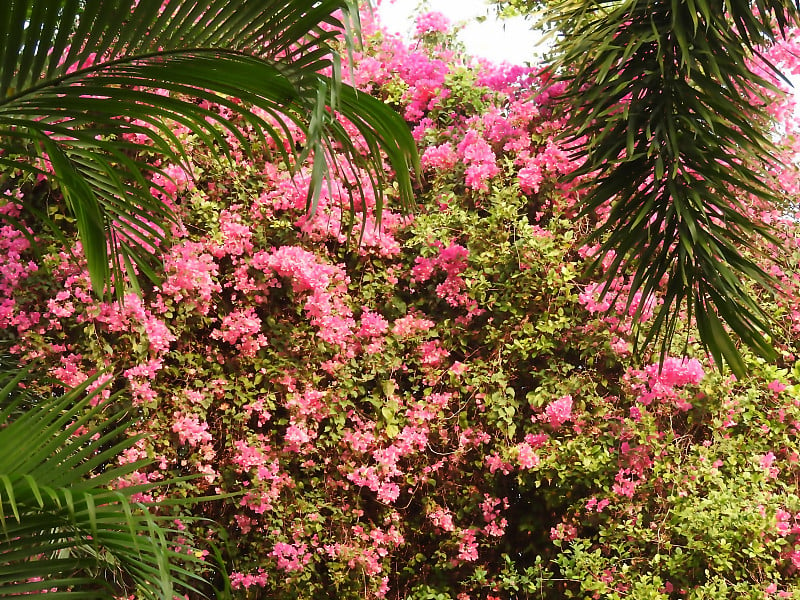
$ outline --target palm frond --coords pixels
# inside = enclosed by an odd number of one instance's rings
[[[653,326],[643,333],[643,348],[660,341],[661,359],[670,349],[679,314],[684,311],[695,318],[702,342],[721,367],[726,362],[740,376],[745,369],[735,338],[762,356],[773,357],[769,318],[752,293],[753,284],[770,293],[776,288],[761,264],[772,259],[758,249],[777,241],[770,227],[757,221],[744,207],[741,198],[748,195],[767,206],[776,204],[779,195],[764,174],[777,151],[770,133],[770,118],[765,108],[776,85],[751,69],[752,61],[759,61],[778,76],[777,69],[761,58],[758,49],[775,41],[778,32],[798,23],[798,6],[782,0],[767,0],[754,6],[749,2],[709,2],[697,0],[613,1],[556,0],[550,4],[546,19],[564,29],[558,51],[571,112],[569,140],[574,158],[584,162],[574,176],[585,176],[584,215],[610,205],[609,217],[594,231],[593,240],[602,242],[593,268],[614,252],[605,292],[622,265],[633,266],[629,298],[664,288],[663,303],[657,307]]]
[[[24,369],[15,376],[4,375],[0,392],[0,465],[0,586],[6,595],[47,592],[63,598],[116,598],[123,592],[136,591],[137,597],[170,600],[176,592],[199,591],[204,579],[188,566],[205,568],[187,542],[176,542],[169,513],[160,513],[158,503],[144,504],[135,502],[136,494],[153,491],[154,485],[137,485],[113,489],[109,484],[148,464],[144,461],[113,467],[119,454],[137,441],[123,435],[131,419],[124,413],[109,413],[117,398],[97,402],[105,385],[86,391],[98,382],[95,377],[63,396],[49,399],[35,398],[19,385],[28,375]]]
[[[336,152],[366,167],[375,179],[380,209],[388,179],[383,161],[386,156],[398,182],[403,206],[412,204],[411,172],[419,167],[415,146],[406,123],[391,109],[341,82],[337,43],[343,32],[350,47],[358,27],[358,5],[354,0],[322,0],[314,3],[258,0],[187,2],[180,0],[100,0],[88,3],[77,0],[8,0],[0,10],[0,40],[5,51],[0,64],[0,162],[36,176],[45,174],[63,190],[86,254],[93,287],[101,295],[114,271],[117,292],[123,272],[133,279],[132,263],[143,265],[153,258],[148,246],[158,246],[174,217],[169,207],[151,196],[147,179],[162,170],[136,159],[140,152],[154,153],[189,170],[190,164],[169,124],[176,123],[189,129],[220,158],[231,157],[231,139],[248,153],[247,129],[274,141],[282,153],[293,153],[293,165],[310,155],[314,162],[308,209],[315,207],[323,180],[336,174]],[[337,120],[337,114],[354,122],[367,142],[368,154],[362,155]],[[289,126],[299,129],[306,139],[306,151],[295,152]],[[202,100],[221,105],[231,116],[227,118],[205,108]],[[272,117],[268,120],[256,115],[255,108]]]

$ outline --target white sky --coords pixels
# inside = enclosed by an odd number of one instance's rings
[[[458,35],[470,54],[486,58],[496,62],[507,61],[514,64],[522,64],[526,61],[534,61],[536,51],[541,52],[542,48],[535,47],[539,36],[530,30],[530,24],[521,18],[499,21],[494,16],[494,12],[484,0],[429,0],[426,4],[425,11],[437,11],[446,15],[454,25],[465,25]],[[383,25],[391,31],[405,35],[413,30],[413,17],[417,14],[420,3],[416,0],[382,0],[378,9]],[[479,16],[488,16],[487,20],[478,24],[474,19]]]

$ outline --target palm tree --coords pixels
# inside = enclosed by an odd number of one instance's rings
[[[321,0],[313,2],[281,0],[90,0],[6,0],[0,8],[0,46],[4,49],[0,67],[0,163],[9,174],[21,171],[30,177],[44,177],[58,186],[76,222],[95,292],[102,295],[112,279],[119,285],[124,275],[135,282],[135,267],[154,278],[149,248],[162,239],[173,216],[168,206],[151,195],[148,177],[160,169],[138,158],[142,152],[156,152],[164,162],[191,168],[170,123],[183,125],[223,159],[230,154],[229,136],[247,148],[243,131],[250,127],[265,141],[274,140],[285,162],[299,166],[310,159],[313,179],[308,193],[308,208],[313,211],[326,177],[346,163],[364,165],[372,177],[380,211],[388,179],[383,156],[389,159],[403,204],[410,204],[412,197],[410,172],[418,165],[415,145],[405,122],[386,105],[342,82],[337,50],[342,33],[350,49],[358,26],[358,0]],[[366,140],[367,152],[359,151],[341,123],[348,119]],[[305,136],[305,144],[297,150],[290,126]],[[222,106],[231,117],[222,117],[202,100]]]
[[[412,202],[411,172],[419,165],[414,142],[404,121],[383,103],[343,83],[338,51],[342,36],[349,52],[358,30],[357,0],[290,1],[286,0],[5,0],[0,8],[0,175],[0,193],[10,202],[21,202],[10,193],[26,178],[43,178],[60,191],[77,227],[95,292],[101,296],[113,288],[121,297],[125,279],[136,285],[136,271],[155,278],[153,248],[165,237],[174,215],[167,204],[150,194],[152,175],[167,172],[141,156],[156,153],[162,166],[175,163],[190,172],[189,159],[171,128],[173,123],[187,128],[222,160],[231,160],[231,138],[248,151],[245,132],[255,131],[265,145],[271,140],[287,165],[312,165],[307,207],[313,211],[325,180],[352,165],[367,168],[381,211],[384,189],[396,183],[403,204]],[[141,486],[110,490],[109,484],[142,464],[95,473],[136,440],[120,441],[127,416],[104,417],[108,403],[89,408],[98,391],[87,394],[86,384],[58,399],[31,401],[23,392],[25,371],[1,383],[0,404],[0,582],[4,594],[34,593],[55,589],[54,597],[107,598],[135,589],[139,597],[172,600],[174,591],[192,591],[203,580],[189,569],[196,561],[190,546],[176,549],[170,526],[159,514],[160,506],[133,502]],[[25,206],[59,235],[58,222],[34,206]],[[348,135],[343,120],[356,127],[367,149]],[[227,117],[209,109],[209,103],[223,107]]]
[[[119,403],[119,393],[104,401],[100,396],[107,384],[99,385],[96,376],[60,397],[36,398],[19,385],[29,373],[22,369],[14,375],[3,373],[0,377],[0,497],[0,588],[3,596],[46,592],[65,598],[115,598],[135,591],[137,597],[172,600],[175,593],[195,590],[204,582],[199,573],[203,566],[190,539],[176,543],[175,533],[167,502],[137,502],[137,493],[156,494],[159,488],[177,483],[176,479],[112,489],[108,486],[149,463],[145,460],[113,467],[116,456],[136,443],[136,438],[124,436],[132,416],[112,409]]]
[[[701,341],[721,367],[726,361],[738,375],[746,371],[735,337],[764,357],[776,356],[770,341],[771,319],[753,295],[753,283],[768,294],[777,287],[761,266],[763,242],[777,243],[771,229],[748,215],[740,199],[747,194],[768,206],[776,206],[780,195],[765,174],[776,154],[766,107],[777,88],[750,66],[759,62],[778,77],[782,75],[760,53],[800,21],[797,3],[784,0],[733,1],[679,0],[546,0],[541,21],[560,32],[554,51],[571,111],[569,137],[576,158],[585,162],[575,175],[586,175],[584,215],[610,202],[610,216],[594,231],[593,239],[603,241],[594,268],[613,251],[609,278],[624,264],[632,266],[630,297],[639,292],[646,296],[664,285],[663,301],[642,345],[661,340],[661,358],[670,347],[682,310],[695,319]],[[533,0],[503,0],[498,3],[523,14],[544,4]]]

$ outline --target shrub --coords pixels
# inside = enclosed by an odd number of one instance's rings
[[[404,112],[415,132],[425,167],[414,217],[386,210],[377,224],[371,182],[360,171],[324,190],[316,214],[304,217],[308,168],[290,176],[288,165],[272,163],[268,151],[231,169],[218,167],[176,126],[196,165],[195,180],[181,180],[172,199],[183,217],[163,251],[162,283],[118,304],[95,301],[78,246],[64,247],[9,202],[2,208],[25,226],[3,228],[2,347],[26,361],[38,357],[66,387],[77,385],[102,368],[118,374],[113,384],[139,418],[131,434],[144,436],[118,463],[148,456],[157,466],[130,476],[151,481],[169,475],[203,474],[169,490],[176,497],[221,493],[234,495],[196,508],[220,525],[193,532],[221,545],[233,590],[241,598],[386,598],[435,599],[561,597],[712,598],[796,595],[800,562],[797,428],[800,417],[797,290],[800,272],[788,267],[779,274],[788,296],[770,307],[787,325],[777,343],[784,358],[774,366],[749,357],[750,376],[743,381],[718,373],[693,343],[692,323],[684,322],[685,356],[677,346],[659,369],[657,356],[640,363],[632,358],[636,319],[648,320],[659,297],[598,303],[595,283],[583,274],[594,249],[581,244],[592,219],[579,219],[569,174],[575,166],[557,140],[564,121],[552,99],[559,92],[533,69],[473,63],[442,43],[442,30],[422,30],[423,44],[413,49],[368,23],[369,47],[353,56],[360,83]],[[366,192],[354,222],[361,244],[348,240],[341,203],[356,184]],[[798,264],[797,220],[769,212],[781,232],[787,264]],[[45,208],[59,197],[42,183],[18,178],[11,180],[27,201]],[[37,258],[24,234],[41,236],[48,250]],[[629,283],[623,271],[613,282],[619,292]]]

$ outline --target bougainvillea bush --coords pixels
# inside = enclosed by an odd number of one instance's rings
[[[579,202],[568,175],[575,167],[557,139],[565,117],[555,101],[559,90],[535,69],[480,63],[461,55],[441,14],[421,16],[411,47],[365,18],[366,46],[353,56],[355,84],[401,110],[415,133],[423,161],[417,211],[409,217],[386,209],[377,221],[370,179],[357,169],[326,190],[314,215],[304,213],[309,172],[301,168],[294,174],[254,137],[253,159],[220,167],[176,124],[195,166],[191,177],[176,169],[152,188],[182,215],[162,252],[161,281],[115,303],[94,299],[79,245],[48,238],[40,223],[9,201],[1,209],[11,220],[2,228],[1,347],[22,362],[35,360],[69,389],[103,369],[108,393],[122,389],[126,409],[140,415],[131,434],[145,435],[118,463],[150,458],[154,465],[116,483],[120,487],[184,475],[199,475],[169,490],[175,497],[219,494],[194,510],[217,523],[174,519],[208,542],[209,561],[218,552],[228,571],[213,582],[237,598],[396,598],[450,600],[530,598],[800,598],[800,361],[800,276],[794,169],[774,167],[773,178],[788,200],[783,207],[744,206],[774,225],[784,244],[767,250],[780,261],[770,267],[783,288],[778,300],[762,295],[782,325],[778,365],[749,358],[750,377],[739,380],[718,370],[697,347],[688,321],[673,354],[637,361],[632,352],[637,323],[647,323],[659,296],[625,302],[625,272],[612,281],[620,296],[603,299],[584,269],[595,248],[581,242],[594,221],[577,217]],[[58,192],[43,181],[11,179],[19,198],[62,220]],[[783,112],[789,166],[793,129],[790,109]],[[357,198],[352,224],[346,206]]]

